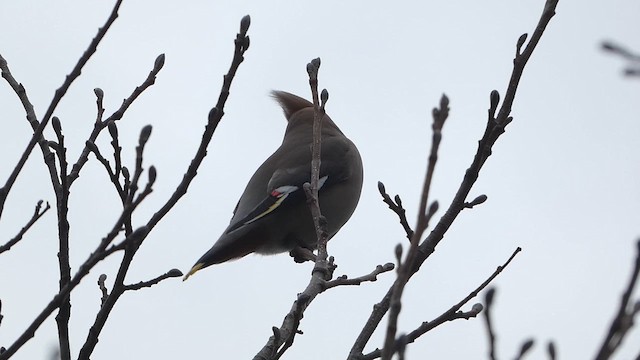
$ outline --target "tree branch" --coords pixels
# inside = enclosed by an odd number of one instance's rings
[[[399,195],[394,196],[395,201],[390,198],[386,191],[384,184],[380,181],[378,181],[378,188],[379,192],[383,198],[383,202],[386,203],[393,212],[396,213],[399,219],[400,223],[405,231],[407,239],[410,241],[413,236],[414,232],[409,225],[406,216],[406,210],[403,208],[401,199]]]
[[[608,332],[596,356],[596,360],[602,360],[609,359],[620,346],[629,329],[633,326],[633,321],[635,316],[640,310],[640,300],[636,304],[631,306],[629,305],[632,294],[640,273],[640,239],[636,244],[636,249],[637,253],[630,280],[622,296],[618,310],[611,324]]]
[[[145,287],[150,287],[157,284],[159,282],[168,278],[178,277],[182,277],[183,273],[177,269],[172,269],[166,273],[148,281],[141,281],[135,284],[127,285],[123,286],[125,291],[131,290],[135,291],[141,289]]]
[[[45,208],[41,211],[43,200],[39,200],[35,208],[34,212],[31,218],[28,223],[24,226],[16,236],[10,240],[5,244],[0,246],[0,254],[6,251],[10,250],[10,248],[20,241],[26,233],[51,207],[47,201]]]
[[[153,68],[141,85],[135,88],[130,96],[125,99],[119,109],[114,112],[113,114],[103,121],[101,120],[103,111],[102,102],[104,94],[102,90],[97,87],[94,91],[97,97],[98,113],[94,127],[87,141],[88,142],[94,143],[103,129],[111,124],[115,125],[115,121],[122,119],[126,111],[135,100],[148,88],[154,84],[158,74],[163,67],[165,60],[165,54],[160,54],[155,60]],[[73,166],[68,178],[70,185],[78,178],[81,170],[87,161],[90,150],[89,146],[85,145],[78,159]],[[116,176],[118,175],[119,155],[119,150],[116,150]]]
[[[384,265],[377,265],[375,269],[369,274],[358,277],[353,278],[349,278],[345,275],[340,276],[333,280],[326,282],[325,286],[325,290],[335,287],[339,286],[352,285],[359,285],[364,282],[373,282],[377,281],[377,275],[393,270],[395,267],[393,263],[387,263]]]
[[[414,271],[418,270],[420,266],[430,255],[458,215],[465,207],[467,197],[478,176],[480,170],[491,153],[491,148],[512,118],[509,116],[519,81],[525,66],[549,22],[554,15],[558,0],[547,0],[544,9],[531,39],[522,53],[519,52],[525,40],[522,36],[518,42],[516,58],[514,60],[514,65],[504,101],[497,117],[494,116],[499,100],[499,95],[497,91],[493,91],[490,96],[491,104],[489,111],[489,118],[485,132],[479,143],[478,150],[471,165],[467,170],[460,186],[448,209],[425,240],[419,246],[419,251],[415,261]],[[352,360],[361,358],[363,350],[389,308],[393,287],[387,293],[380,302],[376,304],[370,316],[353,345],[348,358]]]
[[[411,236],[410,248],[406,257],[404,263],[400,263],[400,256],[398,256],[399,265],[398,272],[398,277],[393,286],[392,295],[390,301],[390,312],[384,344],[381,356],[381,360],[391,360],[391,358],[398,349],[395,345],[396,343],[397,322],[401,308],[401,298],[405,287],[410,278],[415,271],[414,266],[418,251],[418,245],[432,217],[435,213],[438,207],[438,202],[433,202],[430,206],[427,212],[427,206],[429,199],[430,188],[432,181],[438,156],[437,156],[440,143],[442,136],[442,129],[449,113],[449,99],[443,94],[440,101],[440,108],[433,108],[432,139],[432,144],[429,157],[427,169],[422,192],[415,232]]]

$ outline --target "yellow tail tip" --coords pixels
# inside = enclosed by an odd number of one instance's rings
[[[194,265],[188,273],[183,277],[183,281],[186,281],[190,276],[194,274],[198,271],[203,268],[204,264],[205,263],[199,263],[195,265]]]

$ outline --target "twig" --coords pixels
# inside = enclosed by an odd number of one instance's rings
[[[151,217],[146,226],[151,229],[172,209],[181,197],[185,195],[190,184],[197,174],[197,171],[207,153],[207,148],[218,125],[224,114],[224,107],[230,91],[231,84],[235,76],[237,69],[244,60],[244,54],[248,49],[250,42],[247,34],[250,24],[250,17],[247,15],[241,19],[240,26],[240,32],[238,33],[234,42],[235,46],[234,55],[228,72],[224,77],[222,88],[217,102],[215,107],[210,110],[207,124],[197,151],[181,181],[174,192],[164,205]]]
[[[325,105],[328,98],[328,92],[323,89],[321,97],[322,101],[320,105],[317,87],[317,77],[321,59],[317,58],[307,64],[307,68],[314,106],[313,141],[312,145],[311,178],[310,182],[303,185],[314,223],[318,240],[318,252],[311,278],[305,290],[298,295],[289,312],[285,317],[282,324],[279,328],[273,328],[274,333],[260,351],[254,356],[254,360],[275,360],[280,358],[293,343],[295,336],[298,332],[299,323],[306,309],[316,296],[325,290],[326,282],[331,279],[332,273],[335,268],[332,257],[328,257],[326,246],[328,238],[326,227],[326,220],[320,212],[318,197],[318,183],[321,154],[321,121],[325,114]]]
[[[633,290],[638,280],[640,272],[640,239],[636,244],[636,249],[637,253],[630,280],[622,296],[619,308],[611,324],[607,334],[595,358],[597,360],[602,360],[609,359],[620,346],[629,329],[633,326],[633,321],[634,317],[640,310],[640,301],[634,306],[630,306],[630,301]]]
[[[126,198],[126,194],[122,187],[122,185],[120,184],[118,176],[115,171],[111,169],[111,166],[108,160],[102,156],[98,148],[94,143],[87,141],[86,144],[87,148],[94,154],[96,158],[103,166],[107,172],[112,183],[116,189],[117,193],[124,205]]]
[[[441,98],[439,108],[434,108],[432,113],[433,117],[432,128],[432,143],[418,213],[418,217],[415,231],[412,235],[409,250],[403,264],[399,264],[398,273],[398,279],[394,282],[390,304],[390,311],[386,334],[381,356],[381,360],[391,360],[391,358],[397,350],[396,343],[397,322],[401,308],[401,299],[405,286],[414,272],[414,266],[417,255],[419,243],[432,217],[435,213],[438,207],[438,202],[433,202],[430,206],[427,212],[427,205],[429,201],[430,188],[432,181],[438,156],[437,155],[442,135],[441,131],[449,113],[449,99],[443,94]]]
[[[66,147],[59,117],[52,117],[52,126],[57,138],[57,146],[55,152],[57,156],[59,164],[60,188],[57,192],[58,227],[59,249],[58,255],[60,277],[59,284],[61,290],[71,280],[71,274],[69,254],[69,235],[70,225],[68,219],[68,208],[69,186],[67,179],[67,170]],[[62,302],[56,319],[58,331],[60,357],[63,360],[70,360],[71,355],[70,350],[69,324],[71,309],[70,296]]]
[[[150,287],[157,284],[159,282],[168,278],[178,277],[182,277],[183,275],[181,271],[177,269],[172,269],[166,273],[148,281],[141,281],[138,283],[124,286],[124,291],[133,290],[138,290],[145,287]]]
[[[375,269],[371,273],[358,277],[353,278],[349,278],[345,275],[340,276],[333,280],[326,282],[324,291],[334,287],[348,285],[359,285],[364,282],[373,282],[377,281],[377,276],[383,273],[388,272],[394,269],[395,267],[393,263],[387,263],[384,265],[377,265]]]
[[[0,218],[2,217],[5,201],[11,189],[34,147],[40,138],[46,126],[46,123],[37,124],[37,122],[34,108],[28,97],[25,89],[23,85],[18,83],[12,75],[7,62],[0,53],[0,69],[3,77],[18,96],[27,114],[27,119],[31,124],[35,124],[35,130],[28,144],[4,185],[0,189]]]
[[[626,60],[630,63],[624,70],[624,74],[628,76],[640,76],[640,54],[634,53],[621,45],[615,43],[611,41],[603,41],[602,44],[602,49],[606,51],[610,52],[621,57]]]
[[[401,199],[399,195],[395,195],[395,201],[390,198],[386,191],[384,184],[380,181],[378,181],[378,188],[379,192],[383,198],[383,202],[385,202],[394,213],[396,213],[399,219],[400,223],[405,231],[407,239],[410,241],[414,233],[407,221],[406,214],[406,210],[403,208]]]
[[[514,359],[516,360],[520,360],[531,350],[535,343],[535,339],[526,339],[522,344],[520,350],[518,354]]]
[[[548,344],[547,349],[547,353],[549,356],[549,360],[556,360],[556,350],[555,345],[553,341],[549,341]]]
[[[307,64],[307,69],[314,107],[311,167],[311,176],[310,183],[305,183],[303,187],[306,195],[315,228],[318,241],[317,247],[318,251],[313,272],[319,271],[324,272],[323,276],[326,281],[331,278],[326,262],[328,256],[327,249],[328,233],[326,227],[326,218],[321,214],[318,193],[318,183],[321,164],[322,122],[325,115],[325,106],[328,99],[328,93],[326,89],[323,90],[321,96],[322,102],[321,104],[318,95],[318,73],[321,62],[319,57]]]
[[[519,81],[525,66],[549,22],[554,15],[558,0],[547,0],[539,21],[529,43],[523,52],[519,51],[525,41],[521,38],[518,44],[518,52],[514,60],[514,66],[506,93],[507,94],[497,117],[493,116],[498,107],[499,97],[497,91],[492,92],[490,99],[489,119],[485,133],[480,141],[478,150],[471,165],[466,172],[462,182],[448,209],[438,222],[434,229],[420,245],[414,268],[416,272],[419,267],[430,255],[458,215],[465,207],[466,199],[473,185],[477,179],[480,170],[491,153],[491,148],[500,135],[504,132],[504,128],[512,120],[509,116]],[[390,306],[392,289],[390,289],[380,302],[375,306],[370,316],[353,345],[349,355],[349,360],[357,359],[362,356],[362,352]]]
[[[101,299],[101,306],[103,306],[107,299],[109,295],[105,283],[107,276],[106,274],[101,274],[98,279],[97,283],[102,294]]]
[[[43,202],[41,199],[37,204],[35,208],[34,212],[31,218],[28,223],[24,226],[16,236],[0,247],[0,254],[8,250],[22,239],[25,234],[51,207],[47,201],[45,208],[41,210]]]
[[[484,315],[486,328],[488,336],[489,346],[489,360],[496,360],[495,349],[496,351],[495,343],[496,339],[491,320],[491,310],[495,293],[495,288],[490,288],[485,295],[485,308]]]
[[[101,120],[104,110],[102,107],[102,101],[104,94],[102,90],[98,88],[94,90],[97,98],[98,114],[94,127],[87,141],[94,143],[103,129],[116,121],[121,119],[126,111],[135,100],[148,88],[154,84],[158,74],[163,67],[165,60],[165,55],[161,54],[154,60],[154,66],[142,84],[134,89],[130,96],[125,99],[120,107],[113,114],[103,121]],[[69,175],[69,184],[72,184],[79,176],[81,170],[88,160],[90,150],[86,144],[77,161],[75,162]],[[116,151],[116,176],[117,176],[120,163],[119,151]]]
[[[14,342],[6,351],[0,354],[0,360],[5,360],[9,358],[14,354],[30,339],[35,335],[35,332],[50,315],[54,311],[59,308],[63,301],[97,263],[103,260],[106,255],[100,249],[103,243],[109,244],[116,237],[121,227],[127,212],[132,211],[132,209],[126,208],[123,212],[111,231],[101,242],[99,246],[80,267],[69,283],[53,297],[49,303],[40,313],[27,328]],[[146,227],[141,227],[132,233],[128,238],[138,238],[146,235],[147,230]]]
[[[494,280],[511,262],[522,249],[518,246],[504,264],[498,266],[494,272],[482,283],[464,298],[447,310],[433,320],[428,322],[424,322],[414,330],[405,335],[406,343],[412,343],[427,332],[447,322],[459,319],[469,319],[478,315],[483,309],[482,304],[474,304],[471,310],[466,312],[460,311],[461,308],[474,298]],[[381,357],[381,350],[376,350],[363,356],[360,360],[372,360]]]
[[[124,245],[124,255],[119,267],[111,292],[104,300],[93,324],[90,329],[86,340],[79,353],[79,358],[84,359],[88,359],[98,343],[98,338],[101,331],[116,302],[125,291],[124,279],[136,252],[148,233],[149,229],[147,228],[146,232],[137,237],[129,237],[123,241]],[[152,186],[156,179],[156,171],[152,165],[149,169],[149,178],[145,189],[136,197],[136,193],[138,189],[138,183],[143,170],[142,164],[144,148],[151,134],[152,127],[148,125],[141,130],[138,145],[136,148],[136,162],[133,179],[124,206],[129,208],[139,198],[152,192]],[[131,213],[124,221],[126,235],[132,233],[130,229],[131,225]]]
[[[244,52],[248,49],[249,39],[246,34],[250,24],[250,19],[248,15],[242,18],[240,25],[240,32],[236,35],[234,56],[229,71],[224,77],[223,84],[217,104],[209,113],[208,120],[200,145],[183,178],[174,192],[167,201],[151,218],[144,227],[146,231],[142,236],[123,241],[124,254],[110,295],[98,313],[79,355],[80,358],[89,358],[98,342],[98,337],[109,315],[118,299],[127,289],[123,282],[131,263],[137,251],[149,232],[173,207],[186,192],[190,184],[196,176],[198,168],[206,155],[208,145],[219,122],[224,114],[224,106],[229,95],[231,83],[239,66],[244,59]],[[156,172],[154,167],[149,168],[149,182],[145,190],[134,200],[138,185],[138,180],[142,170],[142,151],[151,131],[151,126],[143,128],[137,150],[136,165],[133,177],[129,183],[128,170],[123,166],[122,171],[125,180],[124,190],[128,192],[127,198],[125,202],[125,209],[131,201],[134,205],[151,190],[150,185],[155,180]],[[110,248],[112,253],[121,248],[117,246]],[[175,272],[170,272],[172,276],[172,278]],[[130,285],[130,287],[136,287],[137,285]]]

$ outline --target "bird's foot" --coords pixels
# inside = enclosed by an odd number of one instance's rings
[[[296,263],[303,263],[309,261],[315,262],[316,260],[316,255],[309,249],[303,247],[297,246],[289,252],[289,255],[293,258]]]

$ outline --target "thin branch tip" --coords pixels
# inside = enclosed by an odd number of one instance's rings
[[[165,54],[163,53],[159,55],[155,59],[153,71],[157,73],[158,72],[163,68],[165,61]]]
[[[247,33],[251,23],[251,19],[250,15],[246,14],[248,15],[243,16],[240,22],[240,32],[243,36],[244,35]]]

